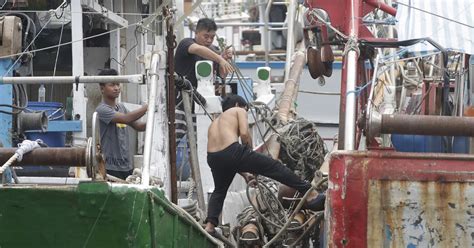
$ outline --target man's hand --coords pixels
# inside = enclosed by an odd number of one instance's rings
[[[222,71],[225,75],[234,71],[234,69],[230,63],[223,58],[222,58],[219,63],[219,65]]]
[[[249,173],[240,173],[241,176],[244,177],[245,180],[247,184],[248,184],[252,187],[256,187],[257,185],[256,177],[253,174]]]
[[[233,55],[233,51],[231,46],[230,46],[228,47],[227,47],[221,55],[223,59],[224,58],[225,60],[229,60],[232,59]]]

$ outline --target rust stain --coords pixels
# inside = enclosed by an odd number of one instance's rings
[[[367,225],[368,223],[367,232],[367,247],[380,247],[382,243],[381,237],[383,237],[385,228],[383,221],[383,216],[381,206],[381,202],[382,202],[381,198],[383,194],[380,189],[379,181],[375,180],[370,180],[368,188],[368,205],[367,203],[368,210],[368,214],[367,219],[368,217]]]

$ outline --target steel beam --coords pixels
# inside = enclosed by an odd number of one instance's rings
[[[74,87],[73,96],[73,118],[77,120],[83,120],[82,127],[82,131],[74,134],[73,145],[85,145],[87,138],[86,132],[87,128],[87,122],[85,121],[87,114],[87,102],[88,100],[85,94],[85,84],[81,84]],[[80,1],[71,1],[70,5],[71,13],[71,33],[73,41],[78,41],[83,39],[83,28],[82,7]],[[84,52],[83,42],[74,42],[72,45],[72,76],[84,76]]]

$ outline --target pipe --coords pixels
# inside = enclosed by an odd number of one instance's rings
[[[291,62],[292,56],[293,58],[293,53],[295,46],[295,21],[296,9],[298,5],[296,0],[292,0],[294,1],[290,1],[290,3],[288,7],[287,21],[288,25],[287,36],[287,55],[285,65],[285,81],[289,78]]]
[[[356,83],[357,75],[356,77],[357,59],[357,54],[355,50],[350,50],[347,56],[347,69],[346,92],[345,119],[344,140],[344,150],[354,150],[355,144],[355,133],[356,111],[356,93],[355,91],[356,87]]]
[[[415,115],[385,114],[381,115],[381,122],[379,126],[380,133],[387,134],[408,134],[427,135],[450,136],[469,136],[474,137],[474,118],[470,117],[439,116]],[[374,118],[370,125],[376,125],[377,127],[376,119]]]
[[[0,77],[0,84],[42,84],[66,84],[83,83],[87,84],[100,83],[128,83],[141,84],[144,82],[142,74],[135,74],[133,75],[104,76],[45,76],[23,77]]]
[[[344,124],[344,133],[343,142],[345,150],[354,150],[355,144],[355,138],[356,102],[356,96],[355,92],[357,80],[358,55],[356,51],[357,47],[352,47],[357,45],[359,32],[359,18],[361,15],[361,7],[358,0],[352,0],[347,3],[350,11],[349,16],[347,19],[349,23],[349,40],[346,44],[346,49],[347,53],[345,63],[345,71],[343,68],[343,73],[345,72],[346,79],[345,86],[340,88],[345,88]]]
[[[189,91],[182,90],[181,93],[183,98],[183,102],[184,108],[187,127],[187,132],[189,147],[191,151],[190,158],[191,169],[192,175],[196,185],[197,194],[197,198],[199,206],[205,213],[206,209],[202,184],[199,164],[197,151],[197,147],[196,132],[195,134],[192,118],[191,103],[191,99]]]
[[[28,153],[23,155],[23,158],[21,162],[17,162],[12,166],[29,166],[33,165],[48,166],[61,166],[68,165],[78,167],[86,167],[86,148],[79,148],[75,147],[73,148],[38,148]],[[0,148],[0,164],[4,164],[6,162],[15,154],[16,148]]]
[[[154,52],[151,59],[150,72],[150,91],[148,101],[147,118],[147,122],[145,134],[145,140],[143,156],[142,181],[142,185],[149,186],[150,178],[150,169],[151,157],[152,141],[154,128],[156,97],[157,93],[158,77],[158,70],[159,54]]]

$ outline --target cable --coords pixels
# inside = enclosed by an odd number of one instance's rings
[[[57,49],[55,61],[53,72],[53,76],[56,76],[57,64],[59,56],[60,48],[60,46],[58,46],[58,49]],[[57,44],[60,45],[62,41],[63,32],[64,28],[65,20],[63,19],[61,28],[59,40],[59,44]],[[51,84],[50,95],[50,99],[52,102],[53,98],[54,84]],[[63,11],[64,13],[64,8]]]
[[[46,47],[33,50],[29,51],[32,52],[37,52],[47,50],[54,48],[58,48],[56,47],[61,46],[69,45],[73,43],[80,42],[98,37],[108,34],[109,34],[118,30],[125,29],[134,26],[140,25],[141,23],[142,22],[137,22],[124,27],[122,27],[112,30],[98,34],[94,35],[81,39],[63,43],[60,45],[54,45]],[[18,53],[4,56],[0,56],[0,59],[13,57],[26,54],[29,52],[20,52],[22,53]]]
[[[15,16],[24,17],[27,21],[27,26],[24,35],[23,42],[25,42],[21,45],[26,45],[29,31],[31,27],[33,30],[33,36],[37,35],[36,34],[36,27],[34,21],[29,16],[24,13],[20,12],[16,12],[14,13],[9,13],[1,14],[0,16],[9,16],[13,15]]]
[[[446,17],[430,12],[413,6],[406,4],[402,3],[399,1],[397,1],[397,4],[405,6],[409,8],[411,8],[428,14],[444,19],[448,21],[449,21],[462,25],[470,28],[474,28],[474,26],[463,23]],[[472,2],[471,5],[473,4]]]
[[[45,23],[41,29],[36,35],[30,43],[23,51],[21,54],[24,54],[28,49],[34,42],[44,29],[51,21],[52,17],[50,17],[48,21]],[[18,57],[15,61],[3,75],[4,76],[6,76],[15,66],[18,62],[20,60],[21,56],[18,56]],[[9,55],[6,57],[11,57],[14,55]]]
[[[139,42],[138,43],[138,39],[137,35],[138,29],[139,27],[137,26],[134,31],[134,35],[136,43],[127,51],[121,63],[119,63],[122,67],[125,66],[125,61],[131,51],[137,47]]]
[[[263,248],[267,248],[271,246],[271,244],[275,242],[283,233],[288,227],[291,223],[296,214],[301,208],[305,202],[306,200],[315,188],[317,188],[322,185],[322,183],[326,182],[328,179],[326,178],[322,178],[315,186],[315,187],[310,188],[305,194],[300,201],[293,212],[288,219],[286,223],[272,239],[267,243],[263,246]]]

